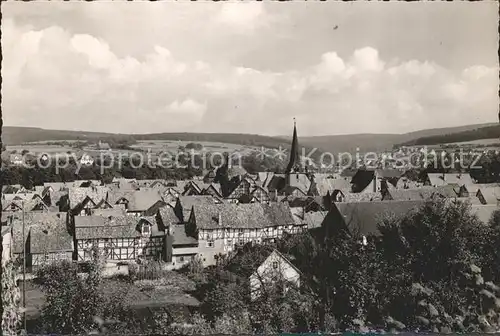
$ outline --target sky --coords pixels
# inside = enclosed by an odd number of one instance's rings
[[[2,4],[2,97],[4,125],[124,133],[199,132],[249,133],[267,135],[290,134],[295,117],[299,134],[308,136],[359,133],[401,133],[430,128],[447,127],[498,121],[498,4],[492,2],[287,2],[8,2]]]

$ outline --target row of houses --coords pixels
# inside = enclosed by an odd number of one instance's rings
[[[298,234],[307,230],[315,230],[327,234],[343,227],[360,236],[376,235],[378,218],[387,214],[403,215],[423,204],[425,200],[434,197],[463,200],[471,203],[480,218],[485,222],[498,206],[497,187],[477,185],[467,174],[428,175],[421,183],[414,182],[404,171],[392,169],[360,169],[350,174],[315,174],[303,169],[299,162],[297,135],[295,128],[290,159],[285,175],[266,172],[251,175],[240,167],[231,167],[229,161],[217,170],[207,171],[200,179],[185,181],[117,179],[106,185],[98,181],[86,181],[46,183],[32,191],[13,188],[2,194],[2,225],[12,228],[12,254],[19,256],[26,251],[28,267],[35,268],[48,261],[56,259],[70,259],[76,262],[88,262],[99,252],[108,262],[117,264],[152,259],[161,260],[173,268],[181,267],[198,255],[207,267],[215,264],[220,256],[230,254],[239,247],[251,242],[267,245],[286,235]]]
[[[130,192],[134,197],[124,197],[105,202],[97,201],[103,195],[91,188],[77,188],[77,192],[72,194],[69,211],[65,212],[8,210],[2,213],[3,235],[11,235],[13,255],[21,256],[26,249],[28,266],[35,267],[54,259],[64,259],[86,262],[92,259],[96,247],[108,261],[116,263],[149,259],[161,260],[175,267],[180,267],[199,255],[206,266],[215,264],[219,255],[228,254],[249,242],[265,244],[274,242],[285,235],[326,227],[349,226],[350,230],[361,235],[374,235],[377,230],[377,219],[387,213],[401,215],[418,206],[431,196],[469,201],[475,197],[458,197],[450,186],[437,188],[428,187],[412,190],[392,190],[387,196],[376,199],[336,199],[328,196],[320,197],[299,197],[289,196],[276,202],[264,203],[237,203],[225,202],[210,195],[180,196],[170,204],[161,200],[161,196],[148,198],[150,202],[134,201],[145,193],[153,195],[151,190]],[[500,187],[487,186],[479,190],[478,202],[472,204],[473,209],[483,221],[487,222],[498,206],[498,194]]]

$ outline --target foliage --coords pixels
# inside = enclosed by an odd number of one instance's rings
[[[248,244],[227,257],[218,259],[217,265],[204,269],[200,259],[193,260],[184,269],[189,278],[197,284],[194,294],[201,302],[199,313],[193,316],[189,324],[179,324],[167,313],[160,313],[151,320],[148,328],[131,323],[141,320],[124,307],[119,296],[104,298],[98,289],[100,280],[98,262],[93,275],[81,280],[71,264],[42,272],[43,285],[49,299],[45,317],[46,322],[51,321],[46,331],[78,333],[95,326],[94,315],[128,322],[125,329],[115,327],[113,331],[123,332],[129,330],[174,335],[217,334],[293,333],[348,331],[365,332],[376,330],[439,332],[486,332],[500,328],[500,288],[496,285],[500,279],[498,267],[500,255],[496,248],[500,242],[500,213],[493,214],[489,227],[484,225],[471,211],[470,205],[456,201],[434,199],[426,202],[419,208],[401,217],[387,215],[379,219],[379,236],[367,237],[367,244],[360,244],[360,238],[355,233],[326,236],[322,233],[310,232],[286,237],[271,247]],[[249,276],[274,247],[301,270],[301,286],[295,286],[278,277],[271,283],[261,283],[261,295],[252,300],[250,296]]]
[[[22,316],[21,315],[20,299],[21,297],[19,288],[16,282],[16,270],[12,261],[8,260],[2,267],[3,268],[1,281],[2,283],[2,301],[3,305],[2,328],[2,335],[15,335],[19,334],[19,329]]]
[[[435,199],[427,202],[418,209],[402,217],[386,216],[379,220],[380,237],[368,237],[368,245],[361,244],[357,235],[338,235],[330,237],[308,233],[287,237],[275,246],[302,271],[302,280],[308,286],[281,295],[279,280],[256,301],[245,300],[248,290],[243,285],[253,260],[258,260],[265,247],[244,248],[229,261],[221,262],[212,270],[205,270],[207,281],[198,284],[198,291],[205,293],[199,297],[203,301],[202,317],[213,324],[217,319],[226,316],[235,317],[248,312],[253,332],[270,333],[290,332],[343,331],[365,332],[380,329],[389,331],[482,332],[499,329],[500,290],[495,284],[498,279],[497,265],[500,259],[495,248],[500,241],[498,214],[493,216],[490,227],[485,227],[471,211],[468,204],[446,200]],[[241,279],[230,272],[245,275]]]
[[[97,268],[92,268],[87,277],[83,278],[78,274],[78,269],[75,264],[67,262],[62,262],[49,265],[39,270],[38,273],[39,284],[46,295],[46,304],[42,311],[42,328],[44,332],[65,334],[82,333],[89,331],[95,325],[93,317],[101,315],[101,307],[103,303],[103,298],[99,290],[99,282],[100,280]]]
[[[203,145],[198,143],[194,143],[193,142],[186,144],[185,149],[191,150],[189,149],[197,150],[201,150],[203,149]]]

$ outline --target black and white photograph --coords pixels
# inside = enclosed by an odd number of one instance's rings
[[[406,2],[402,1],[68,1],[6,1],[1,3],[1,164],[0,187],[1,240],[0,259],[2,335],[338,335],[500,333],[500,130],[499,3],[495,1]]]

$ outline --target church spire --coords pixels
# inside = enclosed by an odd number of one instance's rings
[[[286,173],[288,174],[292,172],[297,172],[301,171],[301,165],[299,151],[299,147],[297,133],[295,117],[294,120],[294,126],[292,144],[291,149],[288,166],[287,165]]]

